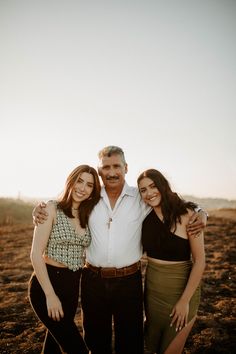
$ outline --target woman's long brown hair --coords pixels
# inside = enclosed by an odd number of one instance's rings
[[[94,183],[93,190],[89,198],[81,202],[78,211],[78,215],[80,222],[81,228],[85,228],[88,223],[88,219],[91,212],[94,207],[98,202],[100,198],[101,185],[100,184],[99,177],[96,170],[92,167],[88,165],[80,165],[73,170],[67,178],[66,181],[64,190],[62,194],[58,199],[58,206],[68,217],[73,218],[72,212],[71,207],[72,209],[72,192],[73,188],[79,177],[84,171],[92,175],[94,179]]]
[[[162,174],[162,173],[157,170],[153,169],[149,169],[140,174],[137,180],[138,187],[141,180],[146,177],[152,180],[159,191],[161,195],[161,200],[160,204],[163,217],[163,221],[166,226],[170,229],[174,227],[175,232],[177,222],[181,223],[181,215],[187,214],[187,209],[193,210],[197,205],[192,202],[186,201],[183,199],[176,193],[172,191],[169,183],[166,178]]]

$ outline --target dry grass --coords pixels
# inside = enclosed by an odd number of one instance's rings
[[[236,249],[235,241],[236,233],[236,210],[225,210],[219,211],[211,211],[207,229],[205,235],[207,263],[202,290],[202,297],[198,319],[186,344],[185,354],[233,354],[236,346],[235,338],[236,308],[235,291],[235,271]],[[1,275],[0,279],[1,283],[0,305],[1,321],[0,354],[36,354],[40,352],[44,335],[44,328],[36,318],[29,304],[27,296],[27,285],[32,269],[29,256],[33,230],[32,225],[21,225],[0,226],[0,247],[1,251],[0,264]],[[78,308],[76,319],[79,328],[81,328],[80,308]]]

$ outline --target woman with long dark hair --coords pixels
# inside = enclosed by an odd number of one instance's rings
[[[29,283],[29,294],[30,302],[36,314],[47,329],[42,353],[47,354],[58,354],[62,352],[69,354],[87,354],[88,350],[84,341],[74,321],[75,316],[78,303],[81,273],[85,260],[85,248],[91,243],[91,237],[88,225],[88,218],[93,208],[100,199],[100,184],[98,175],[95,169],[87,165],[81,165],[74,169],[67,178],[64,190],[62,194],[57,201],[51,201],[47,203],[46,210],[48,214],[48,218],[43,224],[39,224],[35,227],[34,232],[31,253],[31,259],[34,270]]]
[[[141,174],[137,180],[140,193],[144,202],[153,208],[143,222],[142,229],[142,244],[148,260],[145,279],[145,311],[146,315],[145,330],[145,342],[149,353],[168,354],[178,354],[182,353],[186,340],[195,322],[200,299],[200,283],[205,265],[204,239],[202,231],[195,237],[187,235],[186,227],[196,207],[195,203],[185,201],[172,191],[166,178],[158,170],[150,169]]]

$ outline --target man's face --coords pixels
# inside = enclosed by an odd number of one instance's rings
[[[125,182],[125,175],[127,172],[127,165],[119,154],[114,154],[109,157],[108,156],[104,157],[100,160],[100,164],[98,168],[99,175],[101,176],[104,186],[110,188],[122,188]]]

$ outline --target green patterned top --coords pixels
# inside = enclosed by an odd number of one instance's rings
[[[71,270],[75,271],[84,266],[85,258],[85,247],[89,246],[91,239],[91,235],[88,227],[87,227],[84,235],[77,234],[70,221],[70,218],[66,216],[62,210],[57,209],[57,220],[52,229],[45,252],[45,256],[46,255],[54,260],[63,264],[67,266]]]

